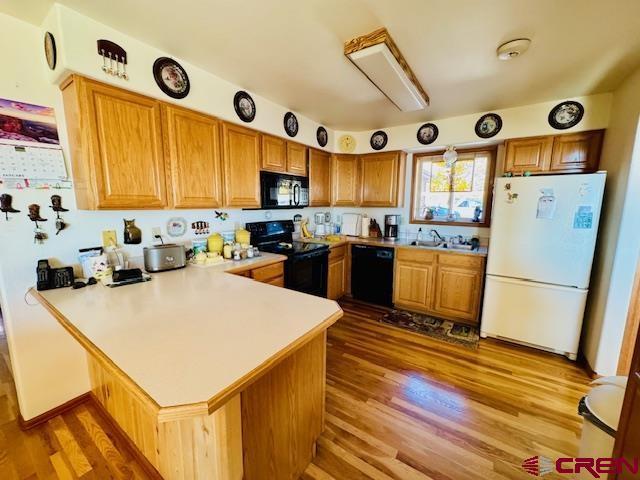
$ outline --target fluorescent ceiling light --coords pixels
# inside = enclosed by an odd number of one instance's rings
[[[429,98],[386,30],[383,28],[364,36],[352,40],[345,45],[345,54],[354,64],[388,99],[402,111],[414,111],[424,109],[429,105]]]

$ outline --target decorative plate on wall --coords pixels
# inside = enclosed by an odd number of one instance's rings
[[[185,234],[187,230],[187,222],[185,218],[181,217],[173,217],[168,220],[166,228],[168,235],[172,237],[177,237],[181,236]]]
[[[583,105],[575,101],[565,101],[555,106],[550,112],[548,116],[548,122],[553,128],[562,130],[570,128],[578,124],[581,120],[584,113],[584,109]]]
[[[55,39],[52,33],[46,31],[44,38],[44,50],[47,63],[50,69],[53,70],[55,69],[57,61],[57,53]]]
[[[380,130],[373,133],[370,139],[370,144],[371,148],[375,150],[379,150],[383,149],[386,145],[388,140],[387,134],[383,131]]]
[[[318,144],[322,147],[326,147],[328,140],[328,134],[326,129],[322,126],[321,126],[317,128],[316,136]]]
[[[172,59],[167,57],[160,57],[153,63],[153,73],[155,81],[161,90],[170,97],[178,99],[184,98],[188,95],[190,88],[190,82],[187,73],[179,63]]]
[[[247,92],[243,91],[238,91],[234,97],[234,108],[236,113],[241,120],[248,123],[254,120],[256,113],[256,107],[255,103],[252,98]]]
[[[356,142],[353,136],[346,134],[339,137],[339,148],[342,153],[351,153],[355,150]]]
[[[439,132],[438,128],[435,124],[431,123],[425,123],[418,129],[417,134],[417,139],[420,144],[427,145],[433,143],[437,139]]]
[[[488,113],[479,118],[475,126],[475,133],[481,138],[490,138],[494,136],[501,130],[502,126],[502,121],[501,117],[497,114],[493,113]]]
[[[294,137],[297,135],[299,126],[298,125],[298,121],[296,115],[291,112],[287,112],[284,116],[284,120],[283,122],[285,131],[290,137]]]

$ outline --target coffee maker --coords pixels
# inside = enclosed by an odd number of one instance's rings
[[[398,236],[398,231],[400,220],[400,215],[385,215],[384,224],[385,224],[384,229],[384,237],[386,240],[395,241]]]

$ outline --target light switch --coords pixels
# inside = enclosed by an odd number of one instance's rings
[[[114,230],[106,230],[102,231],[102,246],[105,248],[111,247],[115,247],[117,246],[117,242],[116,231]]]

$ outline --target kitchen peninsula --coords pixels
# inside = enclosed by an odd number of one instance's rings
[[[206,268],[191,267],[154,275],[152,281],[119,288],[109,288],[99,285],[79,290],[63,289],[31,293],[87,351],[93,398],[120,427],[152,467],[165,479],[213,479],[298,478],[315,453],[315,441],[323,429],[325,384],[326,329],[342,316],[342,310],[335,302],[285,289],[232,274],[277,263],[285,257],[267,254],[258,258]]]

